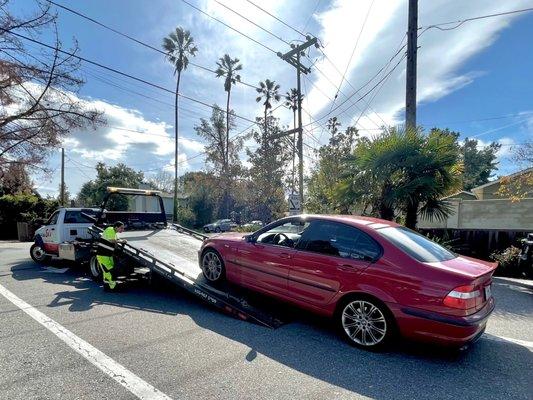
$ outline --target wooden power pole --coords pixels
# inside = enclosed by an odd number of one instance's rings
[[[417,90],[416,86],[417,80],[417,52],[418,18],[418,0],[409,0],[407,43],[407,57],[406,80],[406,110],[405,121],[407,129],[416,129],[416,123]]]
[[[64,148],[62,148],[61,151],[61,174],[60,195],[60,205],[64,207],[65,205],[65,182],[64,178],[65,164],[65,157]]]
[[[298,134],[297,149],[299,160],[298,170],[299,180],[299,194],[300,206],[303,210],[304,197],[303,148],[302,108],[301,81],[301,73],[307,74],[311,72],[311,70],[300,63],[300,58],[304,50],[313,45],[318,46],[316,37],[307,36],[306,41],[298,45],[291,45],[292,50],[284,54],[278,51],[277,55],[291,65],[296,68],[297,74],[298,109],[298,123],[297,132]],[[293,129],[280,136],[293,134]]]

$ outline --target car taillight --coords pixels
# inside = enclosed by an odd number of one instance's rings
[[[482,292],[471,285],[467,285],[465,286],[461,286],[454,289],[444,298],[443,302],[446,306],[459,309],[467,310],[475,307],[480,304],[480,300],[482,300]]]

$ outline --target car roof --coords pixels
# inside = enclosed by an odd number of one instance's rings
[[[401,226],[393,221],[384,220],[384,219],[370,217],[353,215],[343,215],[309,214],[303,214],[300,216],[316,219],[328,220],[332,221],[341,222],[356,226],[360,226],[362,225],[372,229],[378,229],[388,227],[396,227]]]
[[[84,211],[89,210],[94,211],[98,211],[101,209],[97,208],[89,207],[77,208],[67,207],[63,207],[64,210],[69,211]]]

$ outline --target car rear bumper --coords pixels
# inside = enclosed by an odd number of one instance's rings
[[[495,305],[494,299],[492,297],[483,308],[477,312],[468,316],[461,317],[442,314],[415,308],[398,306],[393,312],[396,317],[400,331],[403,336],[419,340],[454,346],[461,346],[470,342],[477,340],[484,330],[488,319],[494,309]]]

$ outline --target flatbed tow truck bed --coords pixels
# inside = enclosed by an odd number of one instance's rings
[[[203,235],[194,232],[177,225],[173,225],[164,229],[152,230],[130,231],[122,233],[120,237],[127,240],[127,244],[118,244],[120,251],[127,261],[134,263],[136,268],[144,268],[169,280],[210,304],[240,319],[252,321],[271,328],[276,328],[284,324],[281,313],[276,314],[272,312],[273,307],[279,309],[276,304],[249,293],[244,289],[228,284],[215,286],[205,279],[198,262],[198,251],[201,247]],[[90,228],[95,235],[102,231],[98,228]],[[99,241],[106,243],[103,239]]]

